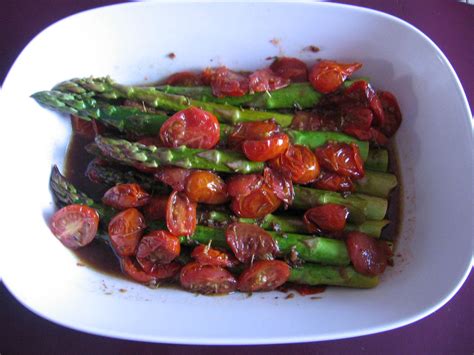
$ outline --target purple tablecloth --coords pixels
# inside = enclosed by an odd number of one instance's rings
[[[222,353],[226,354],[255,352],[259,351],[277,354],[299,353],[304,354],[328,354],[349,353],[384,354],[474,354],[474,277],[472,272],[467,281],[451,301],[436,313],[411,325],[384,333],[349,339],[316,343],[268,346],[236,347],[180,346],[132,342],[90,335],[64,328],[40,318],[19,304],[0,282],[0,354],[33,353],[103,354],[108,353],[120,354],[139,353],[184,354],[190,352],[197,354]],[[448,57],[462,82],[472,109],[474,102],[474,7],[463,3],[445,0],[426,1],[402,0],[395,1],[375,0],[355,0],[342,2],[376,9],[399,17],[413,24],[432,38]],[[48,25],[59,19],[82,10],[119,2],[110,0],[1,0],[0,7],[2,30],[0,34],[0,83],[4,79],[9,68],[24,46],[40,31]],[[35,260],[22,260],[19,252],[19,262],[28,262],[33,264]]]

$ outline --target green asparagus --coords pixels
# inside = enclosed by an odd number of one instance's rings
[[[374,149],[376,148],[371,148],[368,153],[368,156],[365,162],[365,168],[370,170],[382,172],[387,172],[389,165],[389,157],[388,150],[382,148]]]

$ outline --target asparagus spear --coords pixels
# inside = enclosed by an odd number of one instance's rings
[[[365,162],[365,168],[370,170],[382,172],[387,172],[389,163],[389,155],[387,150],[382,148],[376,149],[369,149],[368,156]]]
[[[355,271],[352,266],[340,267],[329,266],[306,263],[301,267],[295,267],[291,269],[290,277],[288,281],[296,283],[316,286],[317,285],[327,285],[360,288],[372,288],[378,285],[379,281],[379,276],[372,277],[363,275]]]
[[[190,99],[184,96],[167,94],[152,87],[126,86],[116,83],[108,77],[104,78],[93,78],[73,79],[59,84],[53,89],[56,90],[70,92],[81,94],[88,94],[93,93],[101,97],[108,99],[129,99],[143,102],[150,106],[168,111],[179,111],[191,106],[199,107],[216,115],[220,121],[233,124],[241,122],[252,121],[259,121],[273,119],[283,127],[287,127],[292,123],[293,115],[266,111],[256,111],[248,109],[242,109],[229,105],[205,102],[197,100]]]
[[[370,171],[366,171],[364,178],[355,181],[355,188],[357,192],[384,198],[388,198],[390,192],[398,185],[397,178],[394,174],[392,174],[382,172]]]

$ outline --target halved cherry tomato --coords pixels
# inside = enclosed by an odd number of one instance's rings
[[[345,64],[327,60],[323,60],[316,63],[312,68],[309,75],[309,80],[315,90],[325,94],[330,93],[338,89],[347,77],[353,74],[357,70],[361,68],[363,64],[357,63]]]
[[[206,69],[203,73],[204,81],[208,81],[210,84],[214,95],[218,97],[233,96],[242,96],[248,93],[249,89],[249,82],[247,77],[243,75],[236,72],[229,70],[227,67],[223,66],[215,69]]]
[[[281,204],[281,200],[276,195],[267,185],[263,184],[261,187],[253,191],[247,195],[239,195],[232,200],[230,207],[231,209],[237,216],[247,218],[262,218],[278,209]]]
[[[75,115],[71,115],[71,120],[72,130],[74,133],[86,138],[93,139],[97,135],[103,133],[106,129],[104,125],[94,120],[87,121]]]
[[[386,242],[381,240],[377,240],[363,233],[354,231],[348,233],[347,236],[346,243],[351,261],[356,271],[365,275],[371,276],[375,276],[383,273],[392,255],[392,253]]]
[[[315,180],[318,176],[320,172],[320,167],[315,155],[309,148],[301,145],[294,145],[290,144],[284,153],[269,162],[271,167],[275,169],[284,170],[288,171],[290,174],[293,182],[299,184],[306,184]]]
[[[138,262],[145,272],[150,272],[156,264],[168,264],[180,255],[180,243],[179,238],[166,231],[161,230],[153,231],[142,237],[138,246],[136,257]]]
[[[350,101],[344,105],[346,105],[366,107],[371,109],[374,115],[373,125],[377,126],[383,126],[384,122],[384,113],[381,101],[375,92],[372,88],[369,83],[363,80],[360,80],[355,82],[349,87],[344,91],[344,96]]]
[[[357,179],[361,178],[365,175],[363,163],[358,146],[353,143],[348,144],[346,143],[328,143],[323,146],[317,148],[315,151],[316,156],[321,167],[325,169],[336,173],[340,175],[351,177]]]
[[[206,265],[210,265],[224,267],[233,267],[237,265],[238,261],[231,255],[224,251],[212,248],[209,245],[200,245],[195,247],[191,255],[199,264]]]
[[[232,197],[243,196],[249,195],[253,191],[257,190],[262,186],[263,182],[263,176],[256,174],[247,174],[245,175],[235,175],[231,177],[227,180],[227,189],[228,195]]]
[[[192,170],[176,167],[162,167],[154,174],[154,178],[170,186],[173,190],[178,191],[183,191],[185,186],[186,178],[191,174]]]
[[[343,111],[344,118],[343,119],[343,123],[342,127],[343,131],[348,128],[355,128],[367,131],[370,129],[374,116],[372,112],[369,108],[361,107],[353,107],[349,108],[345,108]]]
[[[262,139],[269,138],[279,131],[279,126],[272,120],[265,121],[245,122],[236,125],[231,133],[227,139],[227,144],[230,149],[241,149],[242,143],[246,140],[258,140]]]
[[[142,270],[142,269],[134,257],[120,257],[120,263],[122,271],[136,281],[145,284],[156,285],[158,281],[163,280],[169,279],[177,275],[181,269],[181,265],[177,262],[173,262],[168,264],[156,264],[150,272],[146,272]]]
[[[163,145],[167,147],[178,147],[183,145],[189,148],[202,149],[211,149],[219,142],[220,136],[220,126],[216,117],[211,113],[195,107],[191,107],[178,112],[173,115],[164,123],[160,129],[160,138]]]
[[[146,205],[150,199],[150,195],[139,185],[135,183],[128,184],[118,184],[106,191],[102,199],[102,202],[107,205],[113,207],[117,209],[125,209],[133,207],[140,207]]]
[[[130,208],[115,215],[109,223],[108,227],[108,231],[112,246],[117,254],[120,256],[127,256],[134,255],[138,244],[144,230],[146,228],[145,219],[141,213],[135,208]]]
[[[278,246],[276,242],[269,233],[260,227],[254,224],[236,222],[229,225],[226,230],[226,241],[229,246],[238,260],[243,263],[249,263],[258,260],[273,259],[278,252]]]
[[[273,190],[277,197],[285,203],[289,205],[293,202],[294,196],[294,191],[293,184],[291,179],[291,175],[288,171],[284,170],[273,169],[268,167],[264,168],[264,180],[267,185]]]
[[[203,84],[202,80],[201,75],[196,73],[187,71],[182,71],[184,72],[180,72],[173,74],[166,79],[165,84],[172,86],[183,86],[187,87],[198,86]]]
[[[193,171],[187,178],[185,184],[185,188],[184,190],[187,196],[192,200],[199,203],[214,204],[224,204],[228,199],[225,183],[219,176],[209,171]]]
[[[338,192],[352,192],[355,188],[353,183],[350,177],[339,175],[335,173],[322,170],[316,181],[314,182],[312,186],[318,189],[333,191]]]
[[[289,265],[282,261],[278,260],[266,260],[262,261],[257,261],[247,269],[243,271],[238,280],[238,285],[237,287],[239,291],[246,292],[272,291],[284,284],[290,278],[290,269]]]
[[[50,223],[50,227],[53,234],[68,248],[75,249],[82,247],[92,242],[97,232],[99,220],[99,216],[96,210],[86,205],[73,204],[64,207],[57,211],[52,217]]]
[[[182,267],[180,275],[180,282],[182,287],[191,291],[203,294],[226,294],[235,291],[237,282],[234,276],[222,267],[211,265],[203,265],[196,262],[192,262]]]
[[[277,57],[270,67],[271,70],[281,77],[289,79],[293,82],[303,82],[308,81],[308,70],[306,64],[302,61],[296,58],[288,57]]]
[[[147,146],[154,146],[158,147],[162,146],[161,142],[159,137],[153,137],[147,136],[149,137],[143,137],[136,142]]]
[[[189,199],[184,193],[174,191],[169,197],[167,205],[166,221],[168,230],[173,234],[177,236],[188,236],[193,234],[195,230],[197,222],[196,221],[196,212],[197,204]]]
[[[168,199],[168,195],[155,195],[157,196],[152,196],[149,200],[148,204],[144,206],[142,210],[145,217],[147,221],[162,220],[166,220],[166,212]]]
[[[309,233],[315,233],[323,231],[326,232],[337,232],[342,231],[345,227],[347,218],[349,213],[347,208],[345,206],[336,204],[327,204],[316,206],[306,211],[304,215],[304,221]]]
[[[287,148],[289,144],[289,139],[287,135],[283,133],[278,133],[267,139],[255,140],[248,140],[244,141],[242,145],[242,149],[244,153],[249,160],[261,162],[269,160],[275,158],[284,152]]]
[[[371,137],[371,141],[375,143],[380,146],[385,146],[387,145],[389,141],[387,137],[379,130],[373,127],[370,128]]]
[[[389,137],[394,135],[398,129],[402,121],[402,117],[399,105],[397,99],[391,92],[384,91],[377,93],[377,95],[381,102],[384,114],[384,121],[380,129],[382,133]]]
[[[287,86],[290,84],[290,80],[282,77],[278,75],[269,69],[263,69],[253,72],[249,77],[249,89],[250,93],[270,91],[276,90]]]

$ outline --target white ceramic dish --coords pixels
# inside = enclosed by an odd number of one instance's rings
[[[374,11],[342,5],[309,2],[277,3],[191,3],[134,3],[102,8],[72,16],[53,25],[37,36],[25,49],[15,63],[4,84],[3,118],[9,123],[1,143],[3,166],[10,168],[2,173],[3,198],[2,269],[3,281],[16,298],[35,313],[60,324],[90,333],[144,341],[201,344],[254,344],[297,342],[344,338],[388,330],[419,320],[445,304],[461,286],[470,269],[472,253],[472,129],[471,116],[465,95],[453,69],[441,51],[421,32],[399,19]],[[310,61],[320,57],[364,62],[362,74],[370,76],[374,85],[394,92],[399,99],[405,120],[397,135],[404,190],[403,222],[396,265],[383,275],[381,286],[369,291],[329,288],[318,301],[300,297],[288,300],[275,293],[256,295],[249,298],[241,294],[224,297],[205,297],[170,289],[153,290],[76,265],[76,258],[52,236],[45,221],[52,211],[52,201],[47,187],[51,164],[62,162],[69,136],[68,120],[37,106],[28,95],[71,77],[110,75],[122,83],[138,83],[157,79],[179,70],[223,64],[233,68],[254,69],[268,64],[266,57],[281,54],[301,57]],[[317,54],[301,51],[310,44],[318,45],[322,50]],[[173,61],[166,56],[170,52],[177,54]],[[278,46],[269,42],[277,38]]]

